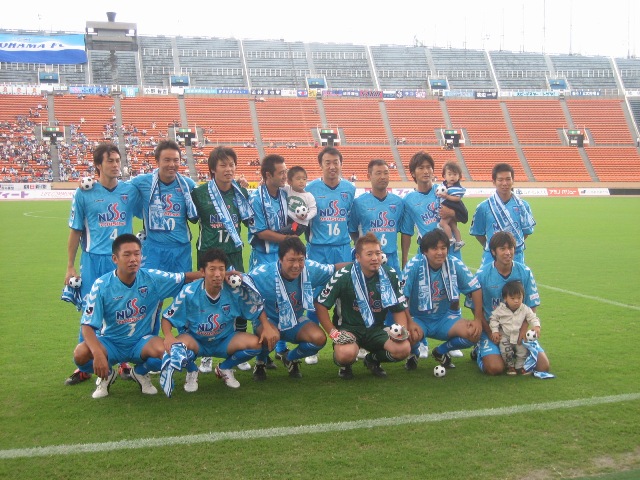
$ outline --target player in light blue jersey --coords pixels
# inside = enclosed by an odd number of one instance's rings
[[[98,179],[88,191],[78,187],[74,195],[68,224],[70,229],[67,252],[68,258],[65,280],[67,286],[71,277],[78,277],[75,267],[75,263],[78,247],[82,249],[80,261],[80,275],[82,279],[81,294],[83,298],[88,294],[95,280],[111,270],[113,266],[111,251],[113,240],[123,233],[131,233],[134,215],[140,216],[139,210],[140,198],[138,190],[132,185],[118,181],[121,168],[120,152],[114,144],[100,144],[93,152],[94,165],[98,174]],[[77,370],[65,381],[65,385],[74,385],[88,379],[91,375]],[[79,343],[83,339],[81,330],[79,337]]]
[[[124,234],[117,237],[112,244],[112,259],[116,266],[115,270],[98,278],[86,298],[81,322],[84,339],[74,350],[74,361],[82,372],[94,373],[100,377],[93,398],[101,398],[108,395],[110,386],[116,379],[117,371],[110,368],[116,363],[129,362],[136,364],[131,370],[131,378],[138,383],[144,394],[154,394],[158,392],[149,379],[149,370],[159,370],[164,348],[162,339],[153,335],[153,324],[156,320],[156,311],[164,298],[173,297],[178,294],[186,281],[191,281],[201,276],[201,273],[171,273],[155,270],[140,269],[141,257],[141,243],[134,234]]]
[[[249,200],[254,212],[254,222],[249,228],[249,242],[252,246],[249,264],[251,268],[276,261],[278,257],[278,245],[288,236],[278,232],[287,227],[287,195],[284,189],[287,179],[287,172],[285,160],[282,156],[273,154],[264,157],[261,163],[261,172],[263,183],[253,193]]]
[[[194,355],[187,365],[187,373],[184,389],[188,392],[195,392],[198,388],[198,368],[194,361],[197,356],[217,357],[226,359],[215,368],[216,376],[224,380],[225,384],[232,388],[237,388],[241,385],[235,378],[233,368],[242,363],[246,362],[260,353],[264,342],[268,343],[267,338],[271,339],[271,348],[275,345],[278,335],[276,329],[270,325],[263,311],[262,301],[256,293],[257,301],[252,301],[243,292],[242,288],[232,288],[224,282],[229,261],[222,249],[211,249],[201,255],[200,262],[200,270],[205,278],[185,286],[169,308],[164,311],[162,322],[165,350],[170,353],[173,343],[182,342]],[[235,330],[235,321],[238,316],[261,325],[261,337]],[[179,334],[176,338],[171,329],[176,328]]]
[[[302,376],[299,366],[301,359],[315,355],[326,344],[326,336],[317,324],[307,316],[315,310],[313,303],[316,295],[327,283],[335,271],[334,265],[325,265],[306,259],[306,247],[298,237],[289,237],[280,244],[278,261],[259,266],[251,271],[250,275],[264,300],[264,306],[267,317],[271,323],[279,329],[281,340],[299,345],[294,350],[281,352],[281,358],[291,377],[298,378]],[[264,351],[258,356],[254,372],[254,379],[258,381],[266,379],[265,364],[268,352]],[[262,327],[254,323],[254,330],[260,334]]]
[[[383,252],[387,258],[387,264],[400,273],[401,269],[398,254],[398,234],[404,211],[404,203],[401,197],[386,190],[389,184],[389,169],[387,163],[381,159],[374,159],[368,163],[368,176],[372,187],[370,191],[356,198],[349,216],[349,233],[354,242],[362,235],[371,232],[378,238]]]
[[[338,149],[330,146],[323,149],[318,156],[318,162],[322,170],[322,178],[311,181],[305,190],[315,196],[317,207],[317,215],[310,223],[310,230],[307,248],[309,259],[325,264],[333,264],[351,261],[350,239],[348,224],[348,217],[353,205],[356,189],[354,185],[348,181],[341,178],[343,159],[342,155]]]
[[[447,236],[441,229],[436,229],[422,236],[420,251],[406,266],[403,273],[403,292],[409,303],[409,313],[413,320],[407,325],[411,335],[412,353],[405,365],[406,370],[414,370],[418,364],[418,342],[424,337],[434,338],[445,342],[432,350],[433,357],[446,368],[456,367],[451,361],[450,351],[470,347],[479,340],[482,329],[483,317],[482,308],[478,305],[474,310],[474,321],[462,320],[460,308],[460,293],[471,297],[476,302],[482,302],[482,294],[478,280],[460,260],[448,254],[450,244]]]
[[[478,365],[483,372],[490,375],[499,375],[504,372],[505,366],[498,346],[491,341],[491,332],[488,321],[494,309],[498,307],[502,299],[502,288],[508,281],[519,281],[523,285],[525,294],[522,302],[534,311],[540,304],[540,299],[536,283],[531,270],[523,264],[514,261],[516,242],[512,234],[508,232],[501,231],[495,233],[489,242],[489,248],[494,261],[484,265],[477,271],[476,275],[482,288],[482,305],[485,319],[483,323],[483,331],[475,353]],[[549,371],[549,362],[544,352],[540,352],[536,369],[540,371]],[[475,298],[472,302],[466,301],[465,306],[476,309]],[[521,329],[520,335],[521,339],[527,331],[526,322]]]
[[[532,215],[529,204],[513,193],[512,189],[514,181],[514,169],[510,164],[500,163],[494,166],[492,172],[492,181],[496,187],[496,191],[493,196],[478,205],[474,214],[469,234],[474,235],[484,249],[482,264],[489,263],[493,260],[488,244],[492,236],[499,231],[506,231],[512,234],[516,240],[515,261],[524,264],[525,239],[532,234],[536,223]]]
[[[179,174],[181,151],[177,143],[171,140],[160,141],[154,152],[158,168],[153,173],[140,175],[131,179],[131,183],[141,192],[142,212],[146,237],[143,241],[143,262],[142,267],[160,269],[171,272],[191,271],[193,267],[191,252],[191,234],[187,220],[196,223],[198,216],[190,194],[196,184],[192,179]]]

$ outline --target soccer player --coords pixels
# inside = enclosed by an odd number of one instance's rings
[[[480,370],[489,375],[499,375],[504,372],[505,366],[498,345],[491,341],[491,331],[488,321],[492,313],[500,304],[502,300],[502,288],[508,281],[518,281],[523,285],[525,294],[523,302],[535,312],[536,308],[540,305],[540,298],[534,277],[530,269],[522,263],[514,261],[516,249],[516,240],[510,232],[498,231],[489,239],[489,250],[493,258],[493,262],[485,264],[477,271],[476,275],[482,289],[482,302],[484,317],[482,334],[474,354]],[[536,369],[540,371],[549,371],[549,362],[544,352],[540,352]],[[478,307],[475,299],[467,299],[464,305],[474,309]],[[521,329],[520,338],[524,336],[527,328],[525,323]]]
[[[129,361],[137,365],[130,372],[131,377],[140,386],[142,393],[150,395],[158,393],[149,376],[149,370],[160,370],[160,363],[164,350],[163,339],[152,334],[156,313],[163,299],[176,296],[184,284],[202,276],[199,272],[173,273],[141,268],[141,241],[133,234],[118,235],[112,244],[112,260],[117,268],[97,279],[85,301],[81,322],[84,341],[80,342],[74,352],[74,360],[81,372],[97,374],[99,378],[93,398],[107,397],[111,385],[116,379],[117,371],[110,369],[113,364]]]
[[[253,247],[250,258],[250,268],[278,261],[278,245],[288,237],[278,231],[287,227],[287,195],[284,189],[287,179],[287,170],[284,157],[274,154],[263,157],[261,164],[261,172],[263,183],[250,197],[250,202],[255,214],[255,220],[249,231],[249,241]]]
[[[492,181],[496,188],[494,195],[479,204],[475,211],[470,229],[470,234],[475,236],[484,249],[482,264],[489,263],[493,260],[489,247],[489,241],[494,234],[499,231],[507,231],[515,237],[516,247],[514,260],[520,263],[524,263],[525,239],[533,233],[536,223],[533,217],[529,204],[513,193],[512,189],[514,181],[514,170],[512,166],[506,163],[497,163],[492,170]]]
[[[348,226],[348,215],[353,205],[356,189],[354,185],[348,181],[341,178],[343,159],[342,155],[336,147],[325,147],[318,155],[318,162],[322,171],[322,177],[309,183],[306,190],[312,194],[316,200],[318,212],[316,216],[310,223],[310,232],[308,242],[308,258],[322,264],[334,264],[351,261],[350,236]]]
[[[372,159],[368,165],[368,178],[371,183],[371,191],[356,198],[349,216],[349,232],[354,244],[361,235],[371,232],[378,238],[383,252],[386,256],[388,265],[395,269],[397,273],[401,272],[398,256],[398,233],[404,211],[404,203],[401,197],[386,190],[389,184],[389,169],[387,163],[380,159]]]
[[[68,225],[70,229],[67,248],[68,260],[64,285],[68,285],[70,277],[79,277],[74,266],[78,249],[81,245],[80,273],[82,278],[81,295],[84,299],[91,289],[95,280],[113,269],[111,242],[121,234],[132,232],[133,215],[140,215],[139,210],[140,198],[138,190],[130,184],[118,181],[121,171],[121,162],[119,150],[114,144],[103,143],[97,146],[93,153],[93,161],[98,178],[91,189],[85,190],[78,188],[73,197]],[[65,385],[74,385],[90,378],[91,374],[77,369],[65,381]],[[82,342],[83,338],[81,329],[78,342]]]
[[[266,348],[273,347],[278,338],[277,330],[269,324],[258,295],[259,302],[252,301],[238,288],[232,289],[225,281],[225,273],[230,264],[222,249],[211,249],[201,255],[199,266],[204,278],[185,286],[169,308],[164,311],[162,322],[165,350],[170,353],[173,343],[181,342],[197,356],[202,355],[226,359],[215,368],[215,373],[229,388],[238,388],[241,384],[235,379],[233,367],[245,362],[259,354],[264,343]],[[261,324],[261,337],[249,333],[236,331],[235,322],[237,316]],[[187,373],[184,388],[186,392],[195,392],[198,388],[198,368],[193,360],[187,364]],[[171,329],[176,328],[180,333],[176,338]]]
[[[353,379],[352,365],[356,360],[360,347],[369,351],[364,360],[365,366],[377,377],[386,377],[386,371],[380,366],[381,362],[398,362],[408,357],[411,348],[408,340],[394,341],[384,329],[385,318],[389,310],[393,311],[394,322],[404,327],[407,325],[406,306],[405,299],[400,290],[396,273],[387,265],[381,265],[382,253],[380,242],[373,233],[367,233],[356,241],[356,261],[336,271],[318,297],[315,304],[317,315],[323,328],[334,342],[334,361],[339,367],[339,376],[344,379]],[[330,319],[328,311],[335,303],[338,298],[342,298],[342,309],[340,322]]]
[[[298,237],[289,237],[280,244],[278,254],[279,260],[255,268],[249,273],[264,300],[264,307],[268,318],[272,325],[278,328],[282,341],[293,343],[298,345],[294,350],[280,352],[280,357],[292,378],[302,378],[299,366],[301,359],[316,355],[326,342],[325,334],[316,323],[308,318],[308,313],[315,310],[314,303],[315,293],[329,281],[335,270],[334,265],[325,265],[306,259],[306,247]],[[268,352],[264,351],[258,356],[254,371],[254,379],[258,381],[266,380],[265,363]],[[261,332],[261,326],[255,325],[257,331]]]
[[[405,365],[406,370],[415,370],[418,365],[418,343],[424,336],[446,341],[431,351],[433,356],[444,368],[454,368],[449,351],[470,347],[479,340],[482,329],[483,313],[479,306],[474,309],[474,321],[468,321],[461,318],[459,293],[469,296],[476,302],[482,302],[482,294],[479,281],[460,260],[449,254],[450,245],[449,238],[441,229],[435,229],[424,235],[421,240],[420,251],[405,267],[402,278],[404,295],[407,299],[411,319],[408,328],[411,335],[412,353]]]
[[[203,254],[211,248],[219,248],[225,253],[232,268],[240,272],[245,272],[243,257],[243,242],[241,238],[242,223],[248,228],[254,221],[254,213],[248,199],[249,195],[246,189],[241,186],[234,180],[237,166],[237,155],[233,149],[225,146],[218,146],[211,151],[208,158],[208,166],[211,179],[206,183],[195,188],[191,194],[199,216],[199,234],[196,245],[198,257],[198,265]],[[200,372],[209,374],[212,370],[212,358],[201,354]],[[247,324],[246,319],[238,318],[236,324],[236,330],[241,331],[246,331]],[[238,366],[241,370],[251,369],[250,365],[243,363]]]

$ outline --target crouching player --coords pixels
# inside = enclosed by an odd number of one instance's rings
[[[247,295],[243,286],[234,289],[225,283],[225,274],[229,264],[226,254],[220,249],[214,248],[205,252],[200,256],[199,265],[204,278],[185,286],[169,308],[163,314],[162,325],[165,349],[169,354],[174,343],[183,343],[188,351],[193,352],[187,364],[187,373],[184,388],[188,393],[198,391],[198,368],[193,360],[198,356],[225,358],[215,369],[216,376],[224,381],[229,388],[238,388],[241,384],[235,379],[233,367],[245,362],[261,353],[263,342],[266,348],[273,348],[279,338],[277,330],[270,325],[263,310],[263,302],[257,292],[253,295]],[[263,327],[259,336],[235,330],[235,321],[237,317],[260,323]],[[175,338],[172,331],[174,326],[180,334]]]
[[[137,382],[144,394],[156,394],[157,390],[150,381],[149,370],[160,370],[164,347],[162,338],[152,335],[157,310],[164,299],[178,294],[185,283],[198,278],[200,273],[169,273],[156,270],[141,269],[141,242],[134,234],[124,234],[117,237],[112,243],[112,259],[116,266],[115,271],[106,274],[97,279],[87,297],[81,322],[84,339],[74,350],[74,360],[79,369],[87,374],[94,373],[99,377],[93,399],[108,396],[110,385],[116,380],[117,372],[110,367],[123,361],[136,364],[130,374],[132,379]]]
[[[404,359],[410,354],[410,345],[407,339],[393,340],[384,328],[384,322],[388,311],[392,311],[394,322],[406,328],[405,299],[401,293],[395,271],[386,265],[381,265],[382,253],[380,241],[370,232],[356,240],[356,261],[336,271],[319,296],[315,304],[317,315],[322,326],[334,343],[334,362],[340,367],[339,376],[344,379],[353,379],[352,365],[356,360],[360,347],[369,351],[364,360],[365,366],[377,377],[386,377],[386,371],[381,367],[380,362],[396,362]],[[341,319],[331,321],[328,311],[336,302],[337,298],[341,299]]]

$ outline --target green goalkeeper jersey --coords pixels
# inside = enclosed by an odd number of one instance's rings
[[[336,328],[343,328],[350,330],[357,328],[362,328],[365,324],[359,309],[351,276],[352,263],[335,272],[316,300],[328,309],[334,306],[338,299],[341,303],[341,319],[333,319]],[[374,317],[374,327],[384,327],[384,322],[388,311],[395,312],[401,312],[405,310],[406,306],[403,300],[390,307],[384,308],[381,300],[379,276],[377,272],[370,278],[365,278],[366,287],[368,295],[368,302]],[[402,298],[396,273],[386,265],[382,265],[386,271],[397,299]]]

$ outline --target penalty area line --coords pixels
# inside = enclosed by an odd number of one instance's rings
[[[570,295],[607,304],[633,310],[640,311],[640,306],[631,305],[618,302],[600,297],[583,294],[560,288],[542,284],[538,284],[538,286],[558,292]]]
[[[29,448],[0,450],[0,460],[53,456],[158,447],[204,443],[210,443],[227,440],[248,440],[343,431],[413,424],[420,424],[465,419],[511,415],[521,413],[593,406],[639,400],[640,392],[610,396],[587,398],[486,409],[453,411],[434,414],[410,415],[386,418],[297,426],[223,432],[213,432],[205,434],[131,440],[97,443],[63,445]]]

